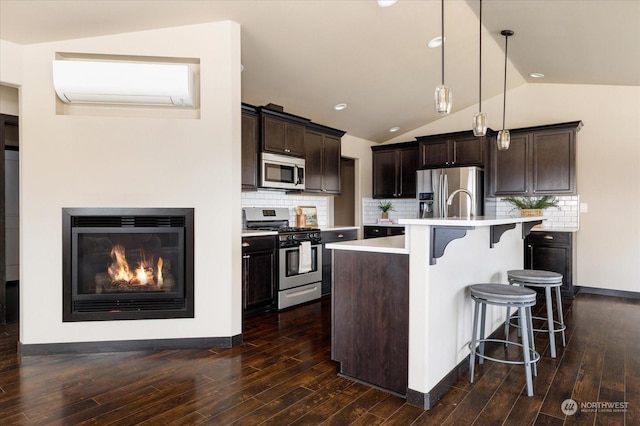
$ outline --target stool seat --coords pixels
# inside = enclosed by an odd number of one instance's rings
[[[507,270],[508,279],[520,282],[526,283],[526,285],[536,285],[555,284],[562,283],[563,275],[555,272],[540,270]]]
[[[469,286],[471,295],[472,297],[494,302],[510,304],[508,303],[526,303],[535,302],[536,298],[536,291],[522,287],[512,286],[503,284],[487,283],[485,284],[474,284]]]

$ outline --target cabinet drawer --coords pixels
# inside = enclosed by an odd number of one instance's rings
[[[330,243],[335,242],[357,240],[357,230],[353,229],[354,230],[330,231],[322,231],[322,243]]]
[[[571,244],[572,237],[572,233],[568,232],[539,231],[532,231],[527,237],[527,241],[531,243],[563,244],[566,245]]]
[[[276,240],[276,236],[258,236],[254,237],[242,237],[242,253],[249,253],[257,251],[271,250],[275,250]]]

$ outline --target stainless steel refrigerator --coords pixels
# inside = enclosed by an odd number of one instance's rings
[[[457,168],[449,168],[422,170],[417,170],[417,196],[419,208],[418,213],[418,218],[459,217],[484,216],[484,201],[485,197],[484,186],[484,169],[477,167],[459,167]]]

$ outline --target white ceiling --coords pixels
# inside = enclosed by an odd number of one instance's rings
[[[242,27],[242,101],[256,105],[276,103],[287,111],[345,131],[352,135],[380,143],[391,138],[390,127],[399,125],[401,134],[434,121],[433,92],[440,79],[441,50],[426,48],[427,41],[440,34],[440,0],[401,0],[390,8],[379,8],[373,0],[320,1],[316,0],[173,1],[55,0],[0,0],[0,39],[26,44],[225,20],[237,21]],[[501,29],[512,29],[516,34],[509,38],[509,57],[508,86],[512,88],[525,82],[640,86],[640,0],[484,0],[483,5],[483,100],[502,93],[504,73],[504,38],[500,34]],[[454,111],[478,103],[478,0],[446,0],[445,5],[445,82],[454,92]],[[332,111],[333,104],[347,102],[348,108],[341,112]],[[537,81],[527,76],[531,72],[543,72],[546,77]]]

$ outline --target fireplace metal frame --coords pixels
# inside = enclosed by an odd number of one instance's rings
[[[194,318],[194,210],[190,208],[62,208],[63,277],[63,322],[148,319]],[[72,297],[77,290],[77,265],[74,271],[72,256],[77,256],[78,249],[75,245],[79,228],[89,233],[110,233],[175,232],[169,229],[178,229],[182,239],[184,261],[181,270],[183,281],[182,295],[175,298],[174,304],[170,298],[141,294],[137,297],[120,294],[122,301],[116,300],[117,308],[104,311],[94,311],[88,312],[77,309]],[[117,299],[117,294],[102,298],[106,301]],[[154,300],[165,301],[157,305]],[[83,300],[83,295],[76,299]]]

